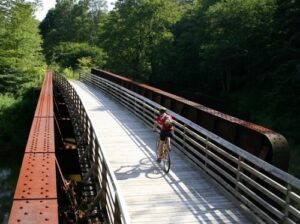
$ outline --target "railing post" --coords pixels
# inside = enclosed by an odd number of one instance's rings
[[[121,224],[121,217],[120,208],[118,200],[115,200],[114,206],[115,210],[114,215],[114,224]],[[115,198],[117,198],[117,192],[115,192]]]
[[[288,219],[289,215],[289,211],[290,199],[289,195],[291,190],[291,186],[288,182],[287,184],[287,188],[285,201],[284,212],[284,217],[282,221],[283,221],[284,224],[287,219]]]
[[[107,190],[107,170],[105,166],[102,166],[102,170],[101,175],[102,176],[101,183],[100,195],[101,207],[102,210],[106,210],[106,206],[107,202],[106,198]]]
[[[184,124],[183,129],[183,148],[186,149],[186,128],[187,130],[186,124]]]
[[[89,144],[87,144],[87,145],[83,150],[82,154],[80,155],[79,162],[82,163],[85,161],[87,161],[89,158],[90,152],[92,148],[93,147]]]
[[[134,98],[134,108],[133,109],[134,113],[135,113],[139,112],[137,111],[137,107],[136,98]]]
[[[208,150],[209,148],[208,147],[209,139],[206,135],[205,144],[205,157],[206,159],[204,164],[205,170],[206,171],[207,170],[207,166],[208,154]]]
[[[239,156],[238,159],[238,164],[236,178],[235,189],[238,193],[239,190],[239,187],[238,187],[240,180],[241,165],[241,156]]]
[[[144,116],[146,114],[145,109],[145,102],[143,102],[143,111],[142,116]]]
[[[97,167],[97,164],[95,163],[94,162],[91,168],[90,168],[83,178],[83,183],[87,183],[90,178],[94,172]]]

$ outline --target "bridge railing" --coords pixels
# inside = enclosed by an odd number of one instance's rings
[[[288,171],[289,159],[288,142],[284,136],[276,132],[261,126],[229,115],[181,97],[165,91],[161,90],[149,85],[136,82],[128,78],[103,70],[91,68],[91,73],[98,76],[111,81],[122,86],[155,102],[168,108],[172,111],[182,116],[237,146],[252,154],[285,171]]]
[[[174,117],[175,129],[175,133],[172,144],[185,155],[187,159],[209,175],[214,182],[240,202],[242,203],[242,207],[246,208],[256,218],[258,222],[269,223],[300,223],[300,180],[258,158],[207,130],[181,116],[170,111],[167,111]],[[160,105],[119,85],[100,77],[90,74],[80,74],[83,81],[101,89],[114,98],[148,125],[152,126],[155,117]]]
[[[106,156],[103,150],[101,142],[96,135],[92,123],[91,123],[82,103],[79,97],[69,82],[61,75],[55,75],[54,79],[64,98],[71,116],[72,122],[74,129],[79,129],[81,135],[77,144],[81,144],[85,146],[85,149],[79,153],[79,160],[89,160],[90,166],[84,171],[83,178],[83,183],[96,182],[97,187],[97,191],[89,205],[90,209],[88,212],[92,212],[93,208],[97,205],[107,214],[109,223],[121,223],[125,224],[130,222],[129,214],[127,210],[119,189],[114,173],[106,159]]]

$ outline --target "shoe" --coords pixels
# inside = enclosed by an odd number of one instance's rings
[[[158,158],[157,161],[159,164],[161,162],[161,158]]]

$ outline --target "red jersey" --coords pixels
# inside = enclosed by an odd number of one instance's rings
[[[162,125],[162,130],[166,131],[170,131],[173,130],[173,126],[172,124],[173,120],[171,115],[165,113],[161,115],[158,115],[155,120],[157,122]]]

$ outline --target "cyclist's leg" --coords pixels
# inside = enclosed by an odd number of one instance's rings
[[[161,156],[162,142],[159,138],[157,145],[157,153],[156,151],[157,155],[157,158],[160,158]]]
[[[161,140],[159,141],[158,152],[158,157],[161,158],[163,147],[166,142],[166,140]]]
[[[171,145],[170,138],[169,135],[166,139],[166,144],[169,151],[171,150]]]
[[[166,140],[167,146],[170,152],[171,148],[171,137],[173,137],[173,131],[168,131]]]
[[[166,132],[162,130],[160,134],[159,147],[158,145],[157,155],[158,159],[157,157],[158,162],[160,160],[162,156],[162,151],[164,143],[165,144],[167,137]]]
[[[158,138],[156,142],[156,157],[158,160],[159,156],[159,150],[160,138]]]

